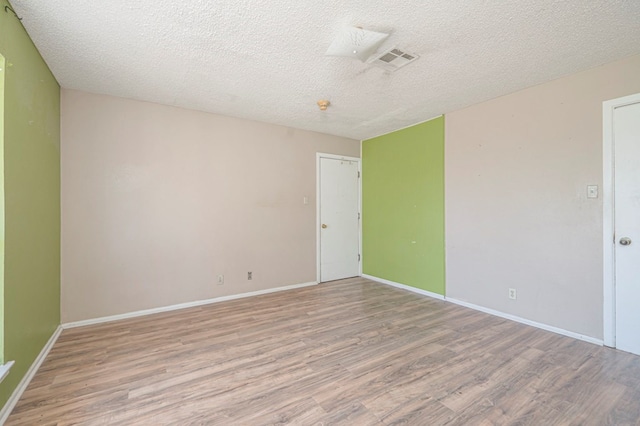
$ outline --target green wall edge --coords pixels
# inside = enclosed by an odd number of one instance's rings
[[[15,364],[6,378],[0,384],[0,405],[4,406],[32,364],[60,323],[60,87],[19,21],[13,14],[3,12],[7,1],[3,1],[0,16],[0,53],[5,58],[4,125],[3,133],[4,181],[4,361],[15,360]]]
[[[445,295],[444,186],[444,115],[426,122],[388,134],[362,141],[363,243],[363,273],[438,294]]]

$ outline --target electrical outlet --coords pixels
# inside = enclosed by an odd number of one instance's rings
[[[508,291],[508,295],[509,299],[516,300],[517,298],[517,294],[516,289],[512,288],[509,288]]]
[[[248,272],[248,278],[246,279],[251,280],[252,280],[252,272]]]
[[[217,280],[218,285],[220,285],[224,284],[224,275],[218,275]]]

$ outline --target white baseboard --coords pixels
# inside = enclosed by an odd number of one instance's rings
[[[4,424],[22,395],[33,378],[63,330],[70,328],[102,323],[157,313],[170,311],[221,302],[255,296],[300,288],[317,285],[317,282],[304,283],[262,290],[234,295],[179,304],[157,308],[110,316],[63,324],[57,327],[57,328],[39,354],[4,406],[0,411],[0,425]]]
[[[22,395],[38,370],[60,335],[63,329],[61,326],[58,326],[48,341],[34,361],[31,366],[14,391],[4,406],[0,411],[0,425],[4,424]]]
[[[66,323],[61,325],[63,329],[67,329],[84,326],[105,323],[125,319],[188,308],[244,298],[300,288],[317,285],[318,281],[310,282],[250,292],[190,302],[143,310],[128,313]]]
[[[603,346],[603,340],[584,335],[559,328],[523,318],[481,306],[466,302],[451,298],[446,298],[447,301],[455,304],[469,308],[506,319],[531,326],[558,334],[574,338],[580,340],[598,345]]]
[[[559,328],[498,311],[478,305],[451,298],[427,291],[395,282],[372,276],[362,273],[362,277],[373,281],[399,288],[430,297],[450,302],[462,306],[513,321],[524,324],[555,333],[598,345],[603,346],[603,340],[584,335]]]
[[[416,293],[440,300],[445,300],[445,296],[414,287],[402,284],[392,281],[369,275],[365,274],[360,275],[364,278],[384,284]]]

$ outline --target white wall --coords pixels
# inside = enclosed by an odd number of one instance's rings
[[[640,92],[640,56],[635,56],[531,88],[446,115],[445,144],[447,296],[599,339],[603,338],[602,221],[602,199],[586,199],[586,186],[592,184],[602,187],[602,101]],[[508,300],[507,293],[509,287],[517,288],[518,300]]]
[[[61,109],[62,225],[62,322],[82,320],[227,295],[314,281],[316,277],[315,220],[316,151],[359,157],[359,141],[177,108],[62,89]],[[217,274],[225,274],[225,285],[216,285]],[[253,271],[253,281],[247,281],[247,271]],[[303,205],[303,196],[309,197],[309,205]]]

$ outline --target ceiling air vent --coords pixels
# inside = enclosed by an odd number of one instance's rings
[[[368,62],[372,65],[374,65],[390,71],[394,71],[409,64],[419,58],[419,56],[412,53],[408,53],[397,48],[393,48],[377,56]]]

